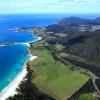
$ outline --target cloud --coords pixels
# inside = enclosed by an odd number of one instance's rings
[[[64,2],[69,3],[71,2],[76,3],[100,3],[100,0],[59,0],[57,1],[61,3],[62,2],[66,3]]]
[[[0,9],[3,9],[1,10],[0,11],[1,12],[3,12],[7,13],[12,12],[12,13],[16,12],[19,13],[17,12],[22,13],[41,13],[39,12],[44,13],[68,13],[66,12],[74,13],[79,12],[77,13],[81,12],[80,13],[84,12],[82,13],[89,12],[96,12],[100,13],[99,8],[100,10],[100,0],[0,0]]]

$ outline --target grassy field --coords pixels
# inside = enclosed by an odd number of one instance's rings
[[[61,52],[64,48],[64,46],[62,45],[54,45],[50,47],[53,48],[53,49],[56,53]]]
[[[95,98],[92,94],[82,94],[79,98],[78,100],[96,100],[96,96]]]
[[[82,86],[85,84],[88,79],[88,77],[84,75],[77,71],[73,71],[68,68],[72,65],[68,65],[66,66],[59,62],[54,60],[52,57],[52,56],[48,50],[44,47],[42,46],[44,45],[39,42],[32,44],[32,48],[31,50],[33,54],[33,55],[38,56],[38,58],[32,62],[30,62],[31,68],[33,70],[35,77],[33,78],[33,82],[40,90],[49,95],[55,98],[57,99],[55,100],[63,100],[68,97]]]

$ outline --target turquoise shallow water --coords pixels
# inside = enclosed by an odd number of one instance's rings
[[[29,47],[26,45],[22,43],[16,43],[16,44],[8,46],[2,47],[0,47],[0,91],[1,91],[11,82],[12,82],[13,79],[22,71],[24,63],[26,63],[24,62],[30,58],[29,54],[28,56],[28,51]],[[34,42],[38,40],[38,37],[36,36],[34,36],[34,39],[32,41]]]
[[[27,49],[29,48],[25,45],[21,44],[17,44],[13,45],[4,47],[0,47],[0,91],[6,87],[15,77],[16,76],[19,74],[22,69],[22,67],[25,61],[29,59],[29,56],[26,54],[28,54]]]

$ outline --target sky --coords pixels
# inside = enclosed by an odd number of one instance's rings
[[[100,0],[0,0],[0,13],[100,13]]]

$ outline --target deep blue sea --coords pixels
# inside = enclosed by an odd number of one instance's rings
[[[13,45],[2,47],[0,47],[0,91],[1,91],[7,86],[8,86],[9,83],[12,82],[12,81],[21,71],[23,67],[24,62],[29,59],[28,50],[27,52],[28,46],[23,44],[24,43],[30,42],[34,42],[38,40],[38,38],[37,36],[33,36],[30,32],[14,32],[13,28],[14,29],[18,27],[24,27],[41,26],[55,23],[59,18],[55,16],[50,16],[52,17],[48,16],[38,15],[32,15],[28,14],[30,15],[0,15],[0,44],[12,42],[16,42],[18,43]]]
[[[12,15],[12,14],[10,15],[0,15],[0,44],[5,43],[12,42],[16,42],[19,44],[9,45],[11,46],[0,47],[0,91],[1,91],[20,73],[23,67],[24,62],[28,59],[29,59],[28,53],[27,49],[29,48],[25,45],[21,43],[31,42],[34,41],[34,42],[38,40],[38,37],[33,35],[29,33],[31,32],[14,32],[14,30],[10,30],[19,27],[26,27],[39,26],[43,26],[56,23],[59,20],[63,18],[72,16],[74,15],[60,14],[32,14],[16,14]],[[85,16],[78,15],[79,17],[90,18],[94,18],[98,16],[99,15],[83,15]]]

